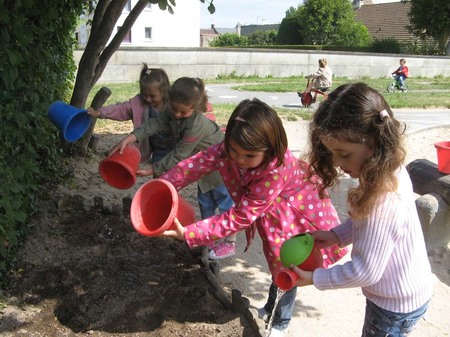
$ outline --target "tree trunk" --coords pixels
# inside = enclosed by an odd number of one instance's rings
[[[110,58],[119,47],[123,39],[129,31],[140,14],[148,3],[148,0],[140,0],[135,6],[120,29],[107,47],[106,45],[125,6],[128,0],[99,0],[94,13],[91,34],[79,63],[76,79],[70,105],[81,108],[84,108],[89,94],[93,87],[101,76]],[[79,150],[74,151],[73,145],[62,139],[62,146],[65,153],[71,155],[80,152]],[[90,139],[93,132],[93,127],[82,137],[86,140]],[[85,155],[88,143],[84,142],[81,146],[81,153]]]
[[[91,124],[88,130],[83,136],[78,143],[78,154],[85,156],[92,137],[93,132],[95,127],[97,118],[93,117],[92,118]],[[106,87],[102,87],[97,93],[93,99],[90,106],[95,110],[99,110],[104,104],[107,100],[111,94],[111,90]]]

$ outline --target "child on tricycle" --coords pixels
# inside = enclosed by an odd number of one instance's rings
[[[332,85],[332,75],[333,77],[332,69],[328,65],[327,59],[323,58],[318,61],[319,65],[319,69],[314,73],[304,77],[308,79],[307,87],[304,92],[298,92],[302,105],[306,107],[315,102],[318,94],[323,95],[326,99],[327,95],[326,92],[329,91]],[[314,96],[310,93],[313,92]]]

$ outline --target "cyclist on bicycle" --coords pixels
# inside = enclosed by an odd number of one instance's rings
[[[404,82],[405,80],[408,76],[409,69],[408,68],[405,64],[406,64],[406,60],[403,58],[399,60],[400,66],[391,74],[395,76],[395,80],[399,81],[400,85],[400,90],[405,89],[405,84]]]

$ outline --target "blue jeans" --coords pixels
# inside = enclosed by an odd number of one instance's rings
[[[404,75],[398,75],[394,78],[398,81],[399,81],[401,86],[404,87],[404,82],[406,78]]]
[[[208,218],[216,214],[216,210],[218,207],[220,214],[228,210],[232,207],[234,203],[230,196],[226,188],[223,184],[203,194],[198,186],[198,193],[197,197],[200,211],[202,220]]]
[[[295,287],[290,290],[285,292],[280,299],[277,305],[275,312],[275,316],[272,323],[272,328],[279,330],[285,330],[288,326],[292,316],[292,312],[294,305],[297,291],[297,287]],[[277,297],[278,288],[273,281],[269,290],[269,296],[264,308],[267,313],[271,314]]]
[[[414,326],[425,313],[429,306],[429,302],[425,303],[423,306],[410,313],[396,313],[381,308],[369,300],[366,300],[366,306],[365,319],[362,333],[362,337],[404,337],[408,335],[412,332]]]

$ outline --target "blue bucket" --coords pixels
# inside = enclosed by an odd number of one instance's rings
[[[55,101],[48,109],[48,117],[52,122],[60,131],[66,141],[70,142],[74,142],[81,138],[86,132],[89,128],[91,123],[91,116],[87,114],[87,110],[74,107],[61,101]]]

